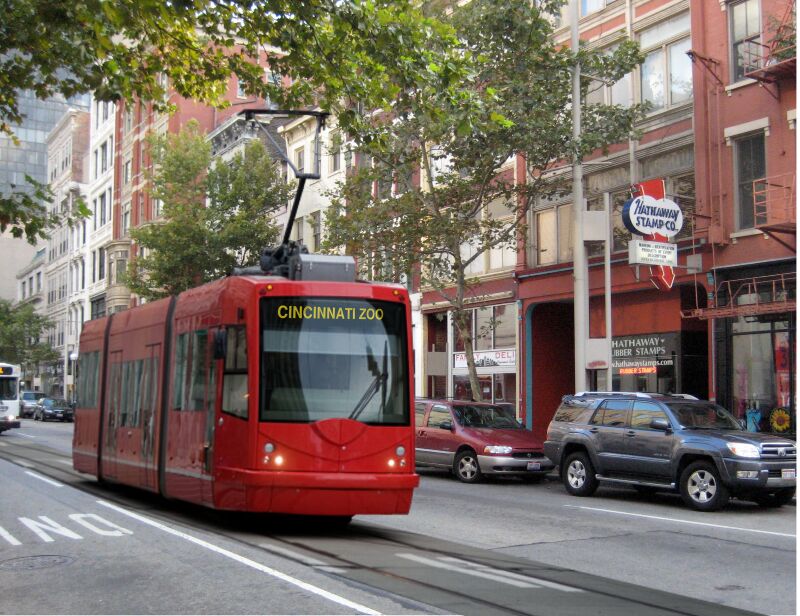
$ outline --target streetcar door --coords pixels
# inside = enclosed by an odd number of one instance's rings
[[[230,326],[226,328],[225,357],[217,363],[222,366],[219,403],[216,407],[213,448],[213,463],[219,477],[220,469],[243,469],[249,467],[249,413],[248,402],[250,389],[255,388],[256,383],[249,383],[247,364],[247,339],[245,326]],[[225,507],[244,506],[244,492],[234,490],[227,490],[219,496],[217,506]]]
[[[215,328],[210,328],[208,334],[205,366],[207,370],[206,378],[205,419],[202,455],[202,471],[209,479],[203,483],[203,501],[213,505],[213,466],[214,438],[217,402],[219,398],[218,385],[219,380],[217,374],[220,362],[215,359],[215,341],[219,330]]]
[[[110,353],[107,377],[107,395],[105,403],[106,407],[104,421],[101,455],[101,477],[116,479],[118,475],[117,468],[117,442],[119,419],[119,414],[121,402],[122,358],[122,351],[115,351]]]
[[[161,343],[147,345],[148,357],[145,363],[141,401],[141,438],[140,447],[143,469],[142,486],[148,489],[157,490],[157,457],[156,430],[160,405],[159,399],[161,367],[160,363],[161,351]]]

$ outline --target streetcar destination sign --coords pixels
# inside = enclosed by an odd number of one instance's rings
[[[632,233],[645,236],[659,234],[668,238],[674,237],[681,229],[683,225],[683,215],[679,206],[674,202],[668,199],[656,199],[648,194],[632,198],[625,202],[622,213],[622,219],[627,229]]]
[[[631,240],[628,245],[629,253],[629,263],[634,264],[664,266],[669,266],[673,267],[677,266],[677,245],[669,243],[638,240]]]

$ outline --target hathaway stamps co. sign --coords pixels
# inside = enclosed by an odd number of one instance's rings
[[[669,266],[673,267],[677,266],[677,245],[664,242],[657,242],[638,240],[631,240],[628,245],[629,251],[629,264],[635,264],[665,266]]]
[[[632,233],[645,236],[657,234],[670,238],[678,234],[683,226],[683,215],[679,206],[673,201],[666,199],[657,199],[648,195],[641,195],[628,200],[623,207],[622,216],[625,226]]]

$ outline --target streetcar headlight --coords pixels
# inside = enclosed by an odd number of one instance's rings
[[[264,445],[264,449],[265,453],[271,453],[275,450],[275,446],[271,443],[268,443]]]
[[[394,459],[390,459],[388,463],[388,465],[391,469],[392,468],[396,465],[396,461]]]
[[[274,461],[276,466],[278,466],[282,465],[284,460],[282,456],[280,455],[279,455],[275,457]]]
[[[493,454],[508,454],[512,453],[513,449],[511,446],[487,445],[484,449],[484,453]]]
[[[396,455],[399,457],[401,457],[405,455],[406,451],[404,447],[402,446],[398,446],[396,449]]]
[[[747,458],[760,458],[760,451],[755,445],[744,443],[734,443],[732,442],[727,444],[728,449],[736,456]]]

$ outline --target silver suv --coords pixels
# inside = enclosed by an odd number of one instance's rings
[[[23,391],[20,396],[20,417],[34,417],[34,412],[40,400],[46,397],[45,392],[31,391]]]
[[[772,435],[745,431],[739,423],[728,411],[714,403],[685,395],[666,395],[624,392],[583,392],[564,397],[549,427],[543,450],[558,468],[566,490],[576,496],[591,496],[601,482],[628,485],[643,490],[678,490],[687,505],[700,511],[711,511],[725,506],[731,496],[754,500],[764,506],[780,506],[791,501],[795,494],[796,472],[796,446],[793,441]]]

